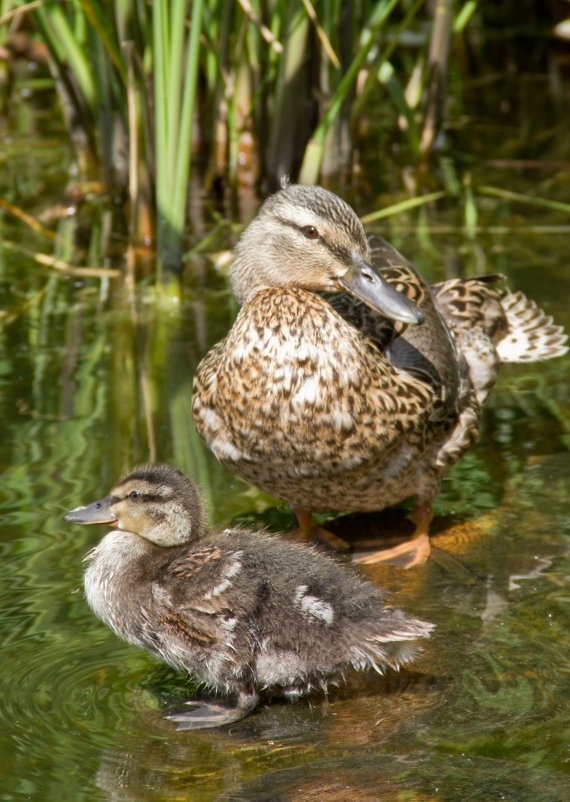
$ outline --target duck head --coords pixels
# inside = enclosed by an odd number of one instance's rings
[[[64,516],[67,522],[82,524],[112,524],[118,529],[134,533],[162,547],[177,546],[198,538],[202,532],[203,522],[200,498],[194,485],[181,471],[169,465],[150,465],[137,468],[120,480],[113,488],[108,496],[84,506],[77,507]]]
[[[320,187],[312,185],[290,185],[267,199],[254,219],[245,230],[237,243],[231,273],[232,288],[237,299],[242,304],[253,292],[270,287],[297,287],[313,291],[335,292],[340,291],[353,295],[387,318],[410,324],[417,324],[423,322],[423,315],[419,308],[386,282],[370,261],[370,250],[364,228],[352,208],[336,195]]]

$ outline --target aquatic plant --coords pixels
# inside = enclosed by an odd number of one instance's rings
[[[398,78],[391,62],[405,32],[427,15],[422,0],[387,0],[347,3],[342,0],[326,0],[317,4],[275,0],[269,4],[245,0],[234,3],[175,0],[144,3],[132,0],[110,3],[103,0],[44,1],[40,3],[4,2],[3,25],[24,28],[43,42],[80,175],[87,180],[102,180],[106,192],[120,198],[132,245],[156,241],[160,271],[180,270],[191,160],[208,188],[263,184],[268,188],[276,186],[283,174],[299,175],[302,181],[315,181],[347,162],[362,125],[363,100],[379,84],[385,86],[398,112],[403,114],[412,151],[419,153],[418,112],[421,84],[428,80],[430,65],[420,69],[430,37],[422,34],[415,55],[403,65]],[[403,81],[412,74],[416,86],[414,103],[408,99]],[[444,16],[448,19],[453,9],[447,1]]]
[[[499,9],[485,8],[475,1],[427,3],[423,0],[301,0],[238,0],[232,2],[193,0],[119,0],[79,0],[30,2],[0,1],[0,54],[4,53],[4,83],[0,71],[0,102],[9,109],[11,54],[35,60],[49,67],[75,157],[74,197],[101,196],[113,200],[105,206],[105,219],[91,207],[89,225],[98,262],[109,253],[110,232],[127,238],[124,274],[130,283],[153,274],[175,292],[176,278],[182,267],[186,233],[191,229],[195,239],[205,233],[195,213],[195,196],[241,201],[251,190],[272,191],[285,174],[304,182],[350,183],[354,177],[376,183],[369,166],[380,148],[387,163],[394,159],[388,148],[397,146],[399,179],[392,189],[396,203],[382,213],[384,217],[429,204],[448,195],[463,208],[465,228],[474,231],[479,223],[481,200],[492,196],[517,203],[522,194],[507,196],[500,187],[477,187],[468,169],[442,147],[450,105],[460,114],[467,81],[490,59],[483,34],[519,13],[510,1]],[[532,51],[535,60],[545,56],[541,46]],[[41,253],[44,262],[61,257]],[[524,202],[550,202],[533,196]]]

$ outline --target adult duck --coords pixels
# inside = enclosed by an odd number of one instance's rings
[[[432,501],[445,471],[477,437],[480,403],[493,382],[498,362],[513,355],[512,341],[521,340],[516,358],[541,359],[565,353],[563,332],[523,296],[504,295],[493,287],[497,276],[438,284],[433,292],[409,262],[381,238],[368,238],[353,209],[333,193],[316,186],[290,185],[268,198],[237,243],[231,274],[233,292],[242,306],[230,333],[205,356],[195,374],[192,413],[199,433],[219,460],[242,478],[291,503],[304,535],[316,534],[339,548],[344,544],[325,530],[311,527],[312,511],[374,511],[415,496],[415,535],[409,542],[365,556],[365,561],[396,560],[406,567],[424,562],[430,551],[428,532]]]

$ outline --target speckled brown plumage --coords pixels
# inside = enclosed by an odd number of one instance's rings
[[[353,211],[337,197],[317,187],[288,187],[270,198],[238,242],[231,280],[242,307],[230,332],[201,362],[195,375],[193,409],[197,430],[218,459],[246,480],[300,507],[315,510],[378,510],[413,496],[427,509],[444,472],[477,437],[479,408],[494,380],[499,362],[509,360],[517,330],[526,330],[519,342],[518,358],[545,359],[565,352],[563,333],[525,297],[495,290],[493,277],[443,282],[430,289],[410,263],[381,238],[372,237],[368,243]],[[422,313],[423,324],[411,326],[409,317],[377,310],[354,296],[344,280],[356,263],[368,265],[373,261],[376,272]]]
[[[513,293],[509,290],[496,288],[495,284],[505,278],[500,273],[465,279],[455,279],[433,284],[432,291],[436,303],[453,335],[458,351],[468,364],[471,386],[479,404],[484,402],[495,381],[500,362],[527,362],[540,361],[564,355],[567,351],[567,337],[562,327],[554,324],[552,317],[547,315],[530,299],[521,292]]]
[[[397,370],[388,360],[379,359],[377,351],[356,328],[345,322],[326,301],[299,288],[285,291],[262,290],[246,302],[223,347],[210,354],[197,372],[194,412],[199,430],[217,457],[245,479],[293,503],[315,509],[352,509],[378,509],[400,495],[403,482],[407,482],[410,496],[417,484],[415,461],[410,460],[410,449],[423,453],[430,439],[434,392],[427,384]],[[398,394],[392,392],[394,382],[398,382]],[[382,484],[382,501],[377,489]]]

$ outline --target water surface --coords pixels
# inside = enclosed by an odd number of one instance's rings
[[[238,518],[259,526],[287,527],[289,514],[276,501],[246,486],[217,464],[197,439],[190,415],[191,376],[199,359],[229,328],[236,309],[224,281],[211,272],[204,286],[188,280],[180,303],[161,299],[145,288],[134,298],[100,280],[62,277],[11,251],[0,252],[0,397],[4,434],[0,443],[1,497],[0,736],[1,798],[7,801],[112,800],[340,801],[348,800],[561,802],[568,797],[568,626],[568,539],[570,532],[570,358],[505,370],[486,410],[481,441],[450,473],[437,500],[433,557],[426,567],[409,573],[386,567],[367,568],[367,576],[385,587],[390,601],[437,623],[435,634],[414,666],[398,674],[357,678],[332,692],[328,701],[317,695],[293,705],[275,700],[242,722],[221,730],[179,734],[160,714],[195,689],[186,679],[118,640],[92,617],[81,592],[82,557],[103,532],[64,524],[64,511],[104,494],[121,472],[150,458],[177,463],[202,485],[213,524]],[[463,232],[454,213],[429,220],[432,227],[409,234],[383,229],[430,278],[500,271],[570,329],[567,234],[561,229],[541,234],[537,227],[562,223],[557,214],[500,207],[502,231]],[[378,535],[387,516],[353,516],[338,523],[340,530]],[[41,247],[29,232],[5,218],[1,236]],[[33,187],[54,155],[47,146],[27,173]],[[496,223],[491,206],[482,210],[485,224]],[[454,230],[439,235],[432,226],[439,223]],[[517,176],[518,189],[529,185],[527,176]]]

